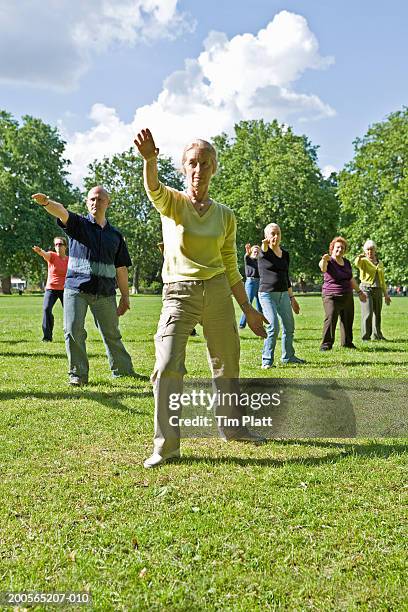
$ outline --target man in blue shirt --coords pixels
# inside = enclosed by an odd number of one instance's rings
[[[64,325],[65,341],[69,364],[69,384],[76,386],[87,384],[89,368],[86,346],[85,316],[89,305],[102,337],[112,373],[114,377],[134,374],[131,358],[122,343],[118,317],[124,314],[129,308],[128,270],[131,260],[124,239],[118,230],[109,224],[106,218],[106,211],[109,205],[109,195],[102,186],[95,186],[89,192],[87,198],[87,206],[89,213],[86,217],[69,211],[61,204],[51,200],[46,195],[38,193],[31,197],[50,214],[57,218],[59,224],[69,237],[69,259],[64,291]],[[116,285],[119,288],[121,295],[118,307],[116,307]]]

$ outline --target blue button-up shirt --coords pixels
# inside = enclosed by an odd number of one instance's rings
[[[58,224],[69,237],[69,256],[68,269],[65,284],[66,288],[75,289],[88,293],[107,296],[115,294],[117,285],[116,280],[116,268],[123,267],[129,267],[132,263],[124,239],[118,230],[107,222],[103,228],[98,225],[91,214],[84,216],[69,211],[69,216],[66,226],[58,219]]]

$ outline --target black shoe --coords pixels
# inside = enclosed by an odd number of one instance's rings
[[[352,342],[351,344],[345,345],[344,344],[343,348],[353,349],[357,349],[357,348]]]
[[[332,347],[325,345],[323,345],[320,347],[320,351],[327,351],[332,350]]]
[[[42,341],[43,342],[52,342],[52,339],[47,338],[43,338]]]

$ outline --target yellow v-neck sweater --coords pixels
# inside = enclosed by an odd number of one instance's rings
[[[162,272],[163,283],[169,283],[186,280],[208,280],[219,274],[225,272],[229,283],[231,287],[242,279],[238,269],[236,245],[236,221],[234,213],[227,207],[214,201],[203,216],[198,215],[187,194],[168,187],[160,183],[159,188],[154,191],[148,191],[148,197],[161,215],[164,247],[164,262]]]

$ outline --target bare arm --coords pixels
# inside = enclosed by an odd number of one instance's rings
[[[37,193],[32,195],[32,199],[39,205],[43,207],[48,213],[55,217],[60,219],[65,226],[69,217],[69,213],[62,204],[51,200],[45,195],[41,193]]]
[[[352,289],[357,292],[358,295],[361,302],[366,302],[367,298],[366,294],[360,289],[358,284],[355,278],[353,276],[350,282]]]
[[[330,260],[330,255],[326,254],[324,254],[319,262],[319,267],[322,273],[325,273],[327,270],[328,263]]]
[[[146,190],[153,191],[157,190],[159,188],[159,184],[157,162],[157,157],[160,150],[156,147],[151,133],[149,129],[144,129],[136,135],[134,142],[139,152],[144,159],[144,181]]]
[[[123,266],[116,269],[116,278],[118,287],[120,291],[121,295],[117,311],[118,316],[122,316],[126,311],[130,309],[129,291],[128,280],[128,271],[127,267]]]
[[[33,246],[32,249],[35,253],[42,257],[45,261],[49,262],[51,259],[51,255],[47,252],[43,250],[38,246]]]
[[[290,287],[288,289],[288,294],[291,301],[291,307],[295,314],[299,314],[300,310],[300,306],[295,297],[293,293],[293,289],[294,288]]]
[[[266,332],[263,326],[263,323],[268,323],[267,319],[255,309],[251,305],[248,300],[243,282],[240,281],[230,288],[237,302],[245,314],[248,325],[253,332],[258,336],[265,338],[266,336]]]

